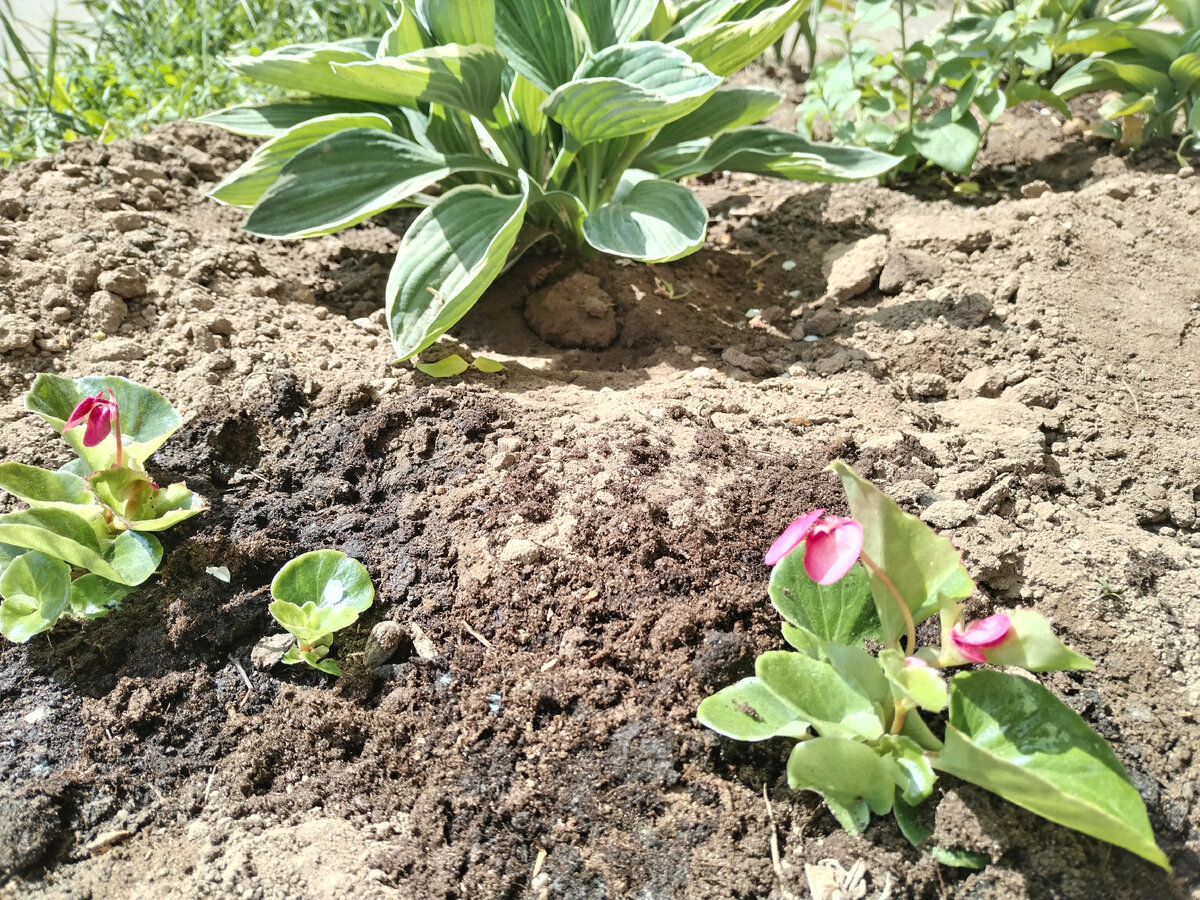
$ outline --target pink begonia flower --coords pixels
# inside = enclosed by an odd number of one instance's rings
[[[86,398],[77,405],[64,425],[64,431],[77,427],[86,422],[86,428],[83,440],[84,447],[96,447],[111,433],[113,420],[119,414],[115,398],[105,398],[104,393],[112,394],[111,390],[105,389],[96,395]]]
[[[951,632],[951,640],[957,652],[966,659],[975,663],[983,663],[987,661],[982,651],[999,645],[1008,637],[1011,627],[1010,617],[1003,613],[998,613],[984,619],[969,623],[964,630],[960,624],[956,624]]]
[[[861,525],[854,519],[832,516],[822,518],[825,509],[817,509],[795,519],[774,542],[765,555],[764,562],[772,567],[802,543],[806,544],[804,563],[806,572],[812,580],[821,585],[833,584],[844,576],[858,559],[862,549],[863,537]]]

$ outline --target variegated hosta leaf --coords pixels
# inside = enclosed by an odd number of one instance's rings
[[[757,123],[774,111],[782,101],[782,95],[772,89],[752,87],[722,87],[713,94],[695,111],[664,126],[648,147],[647,153],[651,154],[657,150],[686,142],[712,138],[727,131]]]
[[[637,39],[652,21],[659,0],[570,0],[570,7],[583,23],[593,51],[597,52],[603,48]]]
[[[655,130],[699,108],[720,84],[721,79],[680,51],[655,42],[635,42],[606,49],[581,65],[573,80],[555,90],[545,103],[546,114],[562,125],[581,145]]]
[[[388,103],[396,102],[391,94],[343,79],[334,72],[330,65],[337,63],[371,62],[374,58],[372,54],[338,44],[296,44],[268,51],[257,56],[232,57],[227,64],[253,79],[293,90],[333,97]]]
[[[493,48],[478,44],[448,44],[399,56],[376,60],[333,63],[331,68],[341,82],[357,87],[373,99],[404,105],[418,102],[440,104],[464,110],[480,118],[487,118],[500,98],[501,78],[506,66],[505,57]]]
[[[860,180],[885,174],[900,163],[900,158],[864,148],[809,142],[795,133],[765,126],[753,126],[729,132],[714,139],[705,151],[695,159],[666,174],[667,178],[675,179],[717,170],[725,170],[811,181],[835,182]]]
[[[771,5],[747,19],[721,22],[707,26],[674,41],[673,45],[689,54],[692,58],[720,76],[727,76],[741,69],[778,41],[784,34],[807,10],[810,0],[795,0],[783,6]]]
[[[586,41],[583,25],[560,0],[496,0],[496,44],[505,54],[514,70],[548,93],[571,79],[583,57]]]
[[[510,170],[484,156],[461,154],[446,156],[383,130],[361,128],[338,132],[304,149],[284,166],[277,180],[263,196],[246,221],[245,230],[261,235],[282,238],[302,238],[339,231],[393,206],[454,172],[473,170],[514,176]]]
[[[655,178],[648,173],[630,169],[624,176],[612,200],[591,213],[583,222],[584,235],[591,246],[606,253],[652,263],[666,262],[695,252],[704,242],[707,224],[707,211],[691,191],[676,183]]]
[[[199,117],[196,121],[222,128],[231,133],[249,137],[275,138],[283,135],[296,126],[313,119],[342,114],[372,114],[385,115],[394,111],[391,107],[367,102],[330,97],[313,97],[235,106]]]
[[[405,234],[388,282],[386,308],[393,344],[400,359],[424,350],[468,311],[500,273],[518,237],[529,199],[529,184],[521,173],[522,193],[509,197],[480,186],[464,186],[453,189],[420,214]]]
[[[404,3],[395,4],[396,14],[394,24],[382,35],[376,54],[376,58],[392,57],[401,55],[430,46],[433,40],[425,27]]]
[[[493,0],[417,0],[415,8],[438,44],[444,45],[453,43],[466,44],[478,43],[492,46],[495,35],[495,13]]]
[[[386,132],[391,130],[391,121],[383,115],[368,113],[364,114],[340,114],[313,119],[297,125],[284,134],[269,141],[258,148],[251,158],[224,179],[209,195],[220,202],[245,208],[253,206],[277,178],[284,165],[306,147],[334,133],[354,128],[378,129]]]

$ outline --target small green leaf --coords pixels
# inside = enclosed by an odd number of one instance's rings
[[[86,377],[73,380],[60,376],[44,373],[39,375],[25,396],[25,408],[41,417],[57,430],[94,471],[108,467],[115,462],[115,442],[111,436],[96,446],[88,448],[82,445],[86,427],[80,426],[63,433],[63,426],[77,405],[84,399],[98,394],[106,387],[114,392],[119,409],[126,465],[131,461],[140,465],[183,423],[179,414],[158,392],[117,376]]]
[[[686,52],[690,57],[720,76],[728,76],[743,68],[782,38],[784,34],[807,10],[812,0],[794,0],[784,4],[772,3],[746,19],[722,21],[694,31],[672,42],[672,45]],[[752,10],[757,4],[747,4]]]
[[[118,605],[134,588],[114,582],[93,574],[89,573],[71,581],[69,602],[72,614],[79,618],[93,619],[105,616],[111,607]]]
[[[484,356],[477,356],[472,362],[471,366],[481,372],[491,374],[498,373],[506,370],[506,367],[498,361]]]
[[[734,171],[799,180],[829,182],[855,181],[882,175],[892,170],[901,162],[901,158],[865,148],[809,142],[796,133],[765,126],[753,126],[728,132],[715,138],[699,156],[663,176],[672,179],[719,170]]]
[[[459,354],[451,354],[435,362],[427,363],[413,360],[414,367],[422,373],[435,378],[444,378],[457,376],[468,370],[470,366]]]
[[[979,148],[980,138],[979,126],[974,117],[968,113],[956,119],[951,118],[952,110],[948,109],[938,112],[925,121],[916,123],[912,130],[912,143],[917,152],[927,159],[950,172],[965,174],[971,170]]]
[[[143,472],[125,467],[114,466],[90,476],[87,480],[96,498],[113,514],[113,527],[152,532],[162,531],[206,509],[206,505],[200,496],[188,490],[185,484],[181,482],[160,489]]]
[[[879,660],[895,698],[908,700],[925,710],[936,713],[945,709],[948,701],[948,691],[945,681],[935,668],[917,664],[911,665],[907,664],[901,651],[893,649],[884,649],[879,656]]]
[[[390,131],[392,123],[387,117],[373,113],[360,114],[344,113],[309,120],[297,125],[284,134],[269,141],[257,149],[254,155],[209,192],[209,196],[223,203],[246,208],[253,206],[276,179],[284,165],[302,150],[317,141],[337,132],[353,128],[369,128]]]
[[[863,552],[890,578],[918,624],[938,610],[940,603],[951,604],[970,595],[973,585],[958,552],[948,540],[938,535],[916,517],[901,510],[896,503],[839,460],[829,466],[841,480],[847,496],[853,518],[863,526],[864,537]],[[882,625],[885,644],[893,644],[905,631],[903,618],[888,587],[878,576],[869,573],[871,588]]]
[[[1049,622],[1041,614],[1029,609],[1019,609],[1008,613],[1011,626],[1009,634],[999,646],[981,650],[990,664],[1001,666],[1018,666],[1032,672],[1059,670],[1091,670],[1095,668],[1091,660],[1061,643],[1054,634]]]
[[[416,51],[397,57],[333,64],[332,69],[339,81],[358,87],[372,99],[403,105],[411,105],[418,102],[440,104],[463,110],[485,120],[500,100],[501,78],[506,66],[505,57],[492,47],[477,43],[466,45],[452,44]]]
[[[273,601],[269,607],[270,614],[300,643],[298,651],[310,651],[317,646],[328,646],[327,637],[357,620],[359,614],[370,606],[374,595],[374,589],[369,575],[361,563],[339,551],[328,549],[306,553],[288,562],[273,579],[271,586]]]
[[[34,507],[55,505],[68,506],[88,506],[95,502],[87,488],[87,484],[81,477],[65,472],[54,472],[37,467],[14,462],[0,463],[0,488]]]
[[[943,750],[933,760],[935,767],[984,788],[1047,819],[1124,848],[1164,868],[1170,868],[1166,855],[1156,845],[1142,800],[1123,767],[1108,745],[1073,711],[1040,684],[1018,676],[983,670],[957,674],[951,683],[949,724]]]
[[[580,145],[653,131],[697,109],[720,84],[721,79],[680,51],[655,42],[643,41],[606,48],[582,64],[572,80],[553,91],[545,103],[546,115],[561,124]]]
[[[773,605],[788,622],[809,632],[822,641],[861,646],[865,639],[879,637],[880,623],[875,608],[867,575],[861,565],[855,564],[843,578],[830,585],[817,585],[805,572],[803,562],[805,549],[803,545],[784,557],[773,569],[768,588]]]
[[[887,735],[880,743],[879,748],[887,751],[894,766],[892,776],[899,791],[900,798],[905,802],[912,805],[918,804],[930,796],[937,778],[928,754],[918,743],[907,737],[900,735]]]
[[[599,207],[584,220],[583,233],[589,244],[600,251],[649,263],[667,262],[693,253],[704,244],[708,215],[704,207],[690,190],[671,181],[660,180],[641,170],[629,170],[623,175],[611,202]]]
[[[37,551],[31,551],[18,556],[8,564],[0,578],[0,594],[3,598],[0,608],[0,632],[11,641],[24,644],[35,635],[52,628],[69,603],[71,579],[69,566],[60,560]]]
[[[570,80],[583,58],[586,42],[586,35],[582,24],[560,0],[496,0],[496,43],[514,70],[547,93]]]
[[[808,724],[797,709],[774,693],[758,677],[749,677],[725,688],[701,702],[696,715],[702,724],[725,736],[746,741],[759,741],[778,736],[801,738],[808,736]]]
[[[797,744],[790,755],[787,766],[788,784],[793,790],[804,789],[813,790],[822,794],[831,810],[845,829],[852,834],[861,833],[869,823],[870,811],[880,815],[891,811],[895,792],[894,765],[889,759],[881,757],[865,744],[849,739],[823,736]]]
[[[443,155],[402,137],[373,128],[356,128],[329,135],[297,153],[285,166],[249,216],[244,227],[251,233],[278,238],[305,238],[340,231],[396,205],[447,176],[460,171],[482,171],[512,176],[512,171],[484,156],[463,154]]]
[[[501,272],[514,245],[525,216],[530,187],[521,172],[522,193],[509,197],[479,186],[463,186],[449,191],[436,203],[422,212],[408,229],[402,241],[388,281],[386,311],[395,350],[402,360],[428,347],[467,312]]]
[[[299,125],[314,119],[338,115],[385,115],[392,111],[386,106],[367,102],[328,97],[313,97],[235,106],[199,117],[196,121],[222,128],[234,134],[250,137],[277,138]]]
[[[785,651],[769,651],[757,657],[755,674],[771,692],[789,704],[822,735],[876,739],[883,733],[883,723],[872,701],[844,678],[830,663],[815,659],[804,654]]]
[[[1035,82],[1027,80],[1023,80],[1009,85],[1006,91],[1007,95],[1006,105],[1015,107],[1018,103],[1036,101],[1046,104],[1069,120],[1071,116],[1070,108],[1062,98],[1052,91],[1044,88]]]

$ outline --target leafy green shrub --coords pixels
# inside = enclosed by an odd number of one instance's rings
[[[328,657],[334,633],[354,623],[360,613],[370,607],[375,591],[364,565],[339,551],[326,549],[306,553],[290,561],[277,573],[271,584],[272,602],[269,607],[270,614],[296,640],[280,660],[286,664],[304,663],[329,674],[340,676],[341,670],[337,663]]]
[[[91,377],[74,380],[42,373],[25,397],[26,408],[57,429],[79,456],[56,472],[15,462],[0,463],[0,487],[31,507],[0,516],[0,634],[19,643],[53,627],[62,614],[91,619],[103,616],[156,570],[163,551],[154,534],[206,509],[204,501],[181,482],[161,488],[147,476],[143,463],[181,425],[179,415],[159,393],[119,377]]]
[[[1102,104],[1099,112],[1112,124],[1110,136],[1119,137],[1125,146],[1138,146],[1152,137],[1170,138],[1181,115],[1186,123],[1181,152],[1189,141],[1200,149],[1200,0],[1174,0],[1166,4],[1185,30],[1180,33],[1166,33],[1122,21],[1101,18],[1082,22],[1064,37],[1057,50],[1065,54],[1091,54],[1064,73],[1053,86],[1053,92],[1066,99],[1091,91],[1116,91],[1120,94]]]
[[[805,10],[810,0],[696,0],[676,5],[643,0],[512,0],[426,3],[401,4],[396,22],[381,39],[295,46],[231,62],[250,77],[315,96],[283,102],[232,108],[201,119],[237,133],[271,139],[212,193],[223,202],[250,208],[246,230],[273,238],[301,238],[337,232],[391,207],[412,206],[422,210],[403,239],[387,287],[387,314],[396,351],[403,359],[423,350],[466,313],[501,271],[531,245],[551,235],[562,246],[658,263],[683,257],[703,245],[707,211],[679,179],[720,169],[825,181],[860,179],[886,173],[897,160],[869,150],[813,144],[791,132],[755,125],[782,100],[774,90],[721,87],[723,80],[769,48]]]
[[[1161,6],[1147,0],[1091,0],[1081,3],[1039,0],[982,0],[954,6],[950,20],[919,40],[912,37],[934,10],[928,3],[898,0],[828,0],[822,17],[841,31],[837,42],[843,55],[817,64],[809,78],[806,97],[798,108],[801,132],[809,135],[819,121],[829,127],[836,139],[904,156],[904,169],[911,170],[923,159],[956,174],[969,173],[987,131],[1007,108],[1036,99],[1070,116],[1061,95],[1048,89],[1049,75],[1060,70],[1070,53],[1093,52],[1072,37],[1100,21],[1131,28],[1161,13]],[[893,52],[881,52],[873,35],[885,29],[897,29],[900,43]]]
[[[818,791],[837,820],[851,833],[863,832],[873,815],[892,814],[913,845],[925,845],[934,830],[922,821],[918,806],[931,795],[939,770],[973,783],[1047,819],[1127,849],[1166,869],[1169,863],[1154,838],[1140,794],[1110,747],[1072,710],[1029,676],[984,669],[943,677],[942,671],[972,664],[1022,668],[1028,672],[1093,669],[1092,662],[1058,641],[1044,616],[1025,608],[965,624],[962,603],[975,588],[955,548],[839,461],[830,466],[842,481],[854,519],[823,517],[818,509],[795,520],[769,550],[764,561],[775,566],[768,586],[772,603],[783,618],[783,638],[795,651],[768,651],[757,658],[755,673],[702,701],[697,713],[701,723],[726,736],[754,742],[779,737],[797,740],[786,765],[789,787]],[[956,848],[929,848],[942,863],[978,867],[987,859]],[[940,619],[940,646],[917,647],[916,625],[937,614]],[[923,716],[946,717],[940,738]],[[876,656],[866,648],[883,644]]]
[[[230,50],[253,55],[284,43],[307,40],[336,40],[357,34],[381,33],[390,23],[382,3],[357,0],[330,0],[316,5],[295,0],[78,0],[80,21],[50,20],[41,53],[26,45],[20,35],[11,0],[0,0],[0,105],[8,108],[0,121],[0,166],[56,151],[63,142],[83,136],[111,139],[131,136],[162,122],[195,116],[221,105],[264,99],[279,92],[250,84],[220,62]]]

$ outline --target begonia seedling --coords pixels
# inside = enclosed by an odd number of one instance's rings
[[[837,820],[852,834],[864,830],[873,814],[893,813],[902,832],[917,846],[928,842],[933,830],[921,822],[918,806],[931,795],[939,771],[963,778],[1054,822],[1127,849],[1164,868],[1168,859],[1156,844],[1141,797],[1113,751],[1072,709],[1030,678],[992,670],[965,671],[946,679],[942,672],[965,665],[1014,666],[1031,672],[1093,668],[1092,662],[1057,640],[1044,616],[1030,609],[1015,609],[965,623],[962,604],[975,588],[954,547],[844,464],[831,465],[847,493],[852,517],[826,516],[816,509],[795,519],[769,548],[764,561],[773,568],[768,591],[783,620],[783,637],[794,651],[766,651],[756,662],[755,673],[702,701],[697,714],[701,723],[726,736],[755,742],[781,736],[798,741],[786,764],[789,787],[818,791]],[[979,866],[987,860],[964,850],[931,846],[930,851],[943,864]],[[917,647],[915,627],[935,614],[940,617],[941,646]],[[866,649],[877,641],[884,646],[875,656]]]
[[[374,590],[369,574],[361,563],[337,550],[325,549],[306,553],[286,563],[272,581],[271,594],[274,599],[268,608],[272,616],[296,640],[280,661],[286,664],[303,663],[337,677],[342,671],[336,662],[328,657],[335,632],[353,624],[372,603]]]

